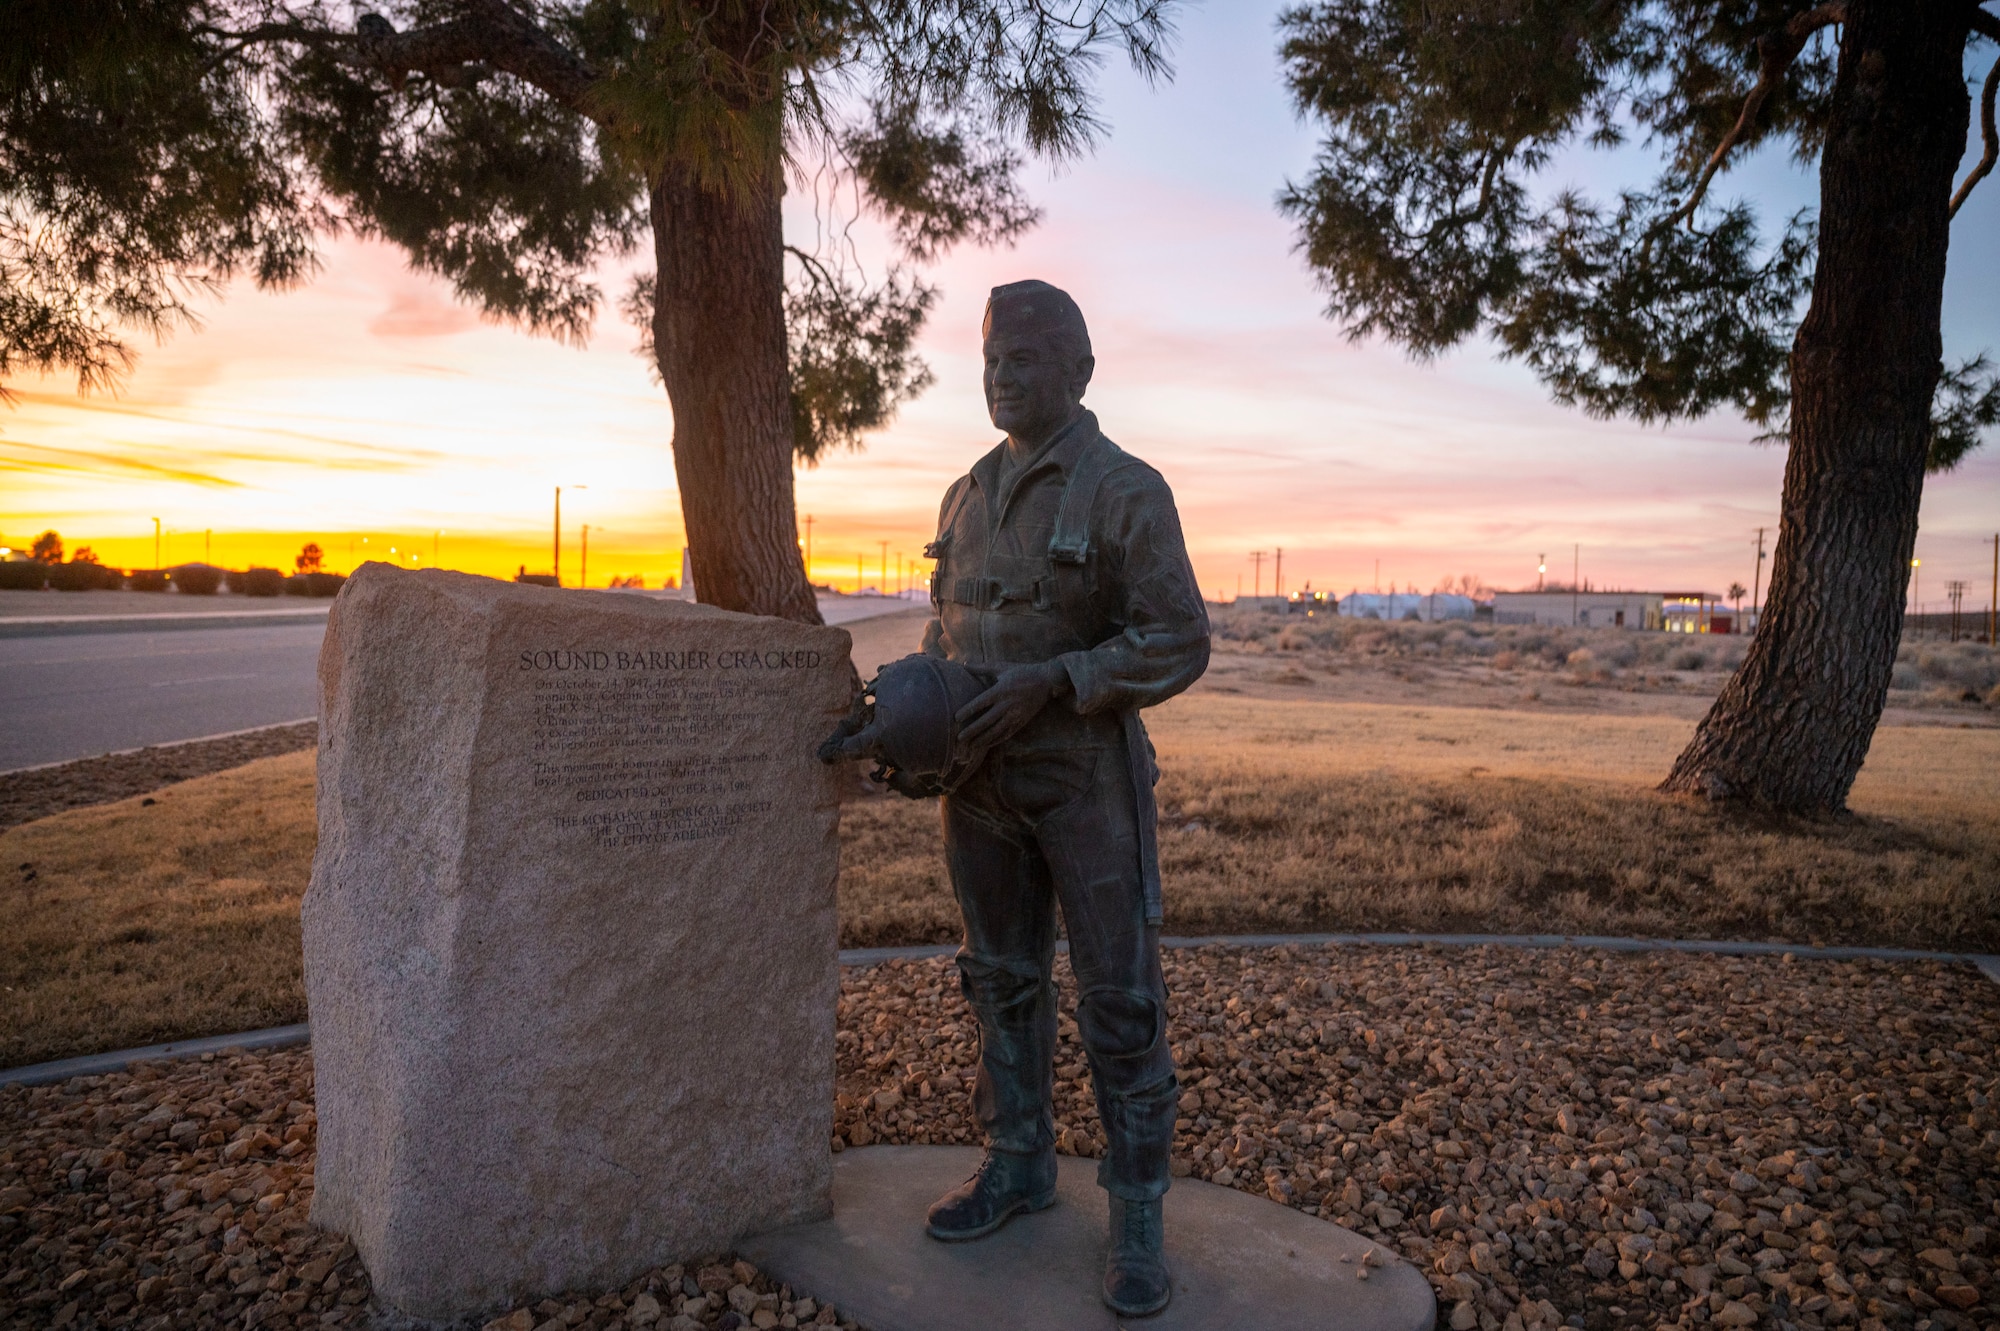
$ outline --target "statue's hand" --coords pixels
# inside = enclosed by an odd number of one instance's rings
[[[1059,662],[1054,661],[1010,668],[1000,674],[995,683],[955,713],[958,730],[955,754],[962,759],[993,748],[1019,732],[1053,699],[1067,694],[1071,688],[1068,673]]]
[[[818,748],[817,755],[820,761],[829,765],[849,760],[877,758],[878,729],[868,708],[859,706],[842,719],[833,732]]]

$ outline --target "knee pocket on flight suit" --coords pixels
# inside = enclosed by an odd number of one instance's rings
[[[1165,1015],[1162,1006],[1148,995],[1110,987],[1090,989],[1080,996],[1077,1017],[1080,1035],[1087,1050],[1101,1057],[1116,1060],[1138,1059],[1150,1054],[1164,1038]]]
[[[976,1010],[1000,1012],[1030,1003],[1036,998],[1043,985],[1043,978],[1037,969],[1019,964],[1012,965],[972,955],[960,955],[956,960],[960,978],[961,991],[968,1004]]]

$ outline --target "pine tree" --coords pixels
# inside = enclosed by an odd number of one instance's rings
[[[602,305],[592,266],[650,242],[655,269],[625,297],[674,408],[673,448],[696,585],[704,602],[817,622],[797,543],[791,470],[882,426],[930,377],[912,349],[936,292],[900,264],[871,288],[830,249],[787,246],[779,207],[788,181],[830,172],[890,226],[908,262],[924,262],[960,242],[1005,243],[1038,219],[1017,180],[1027,156],[1073,157],[1100,134],[1089,79],[1108,51],[1121,51],[1146,77],[1164,76],[1170,0],[1093,0],[1053,7],[1025,0],[401,0],[347,22],[321,0],[20,0],[8,24],[29,37],[0,51],[0,372],[64,368],[99,386],[130,367],[126,328],[160,332],[191,319],[190,296],[246,272],[275,287],[310,275],[313,239],[340,228],[391,242],[484,311],[548,336],[581,341]]]
[[[1426,357],[1483,332],[1540,376],[1557,400],[1599,415],[1667,422],[1730,406],[1789,440],[1781,525],[1768,600],[1751,650],[1676,763],[1663,788],[1809,814],[1841,811],[1887,700],[1925,474],[1954,466],[2000,418],[2000,386],[1983,355],[1947,369],[1939,330],[1951,219],[1996,161],[1995,94],[2000,71],[1985,74],[1979,108],[1982,157],[1956,182],[1972,109],[1964,69],[1969,44],[2000,39],[2000,17],[1969,0],[1498,0],[1448,6],[1425,0],[1331,0],[1290,10],[1282,19],[1286,73],[1299,108],[1325,127],[1315,168],[1283,195],[1334,317],[1357,335],[1381,334]],[[1713,201],[1717,178],[1757,145],[1777,143],[1819,167],[1821,206],[1764,232],[1750,203]],[[1538,200],[1535,174],[1564,149],[1638,138],[1662,158],[1657,180],[1605,202],[1571,191]]]

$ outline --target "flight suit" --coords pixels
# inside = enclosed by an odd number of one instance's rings
[[[1058,906],[1067,929],[1079,996],[1077,1019],[1108,1144],[1098,1181],[1110,1194],[1128,1201],[1151,1201],[1166,1192],[1178,1093],[1169,1045],[1158,939],[1160,916],[1152,750],[1137,712],[1185,690],[1207,667],[1210,630],[1168,487],[1159,473],[1105,439],[1087,411],[1003,481],[1004,441],[947,492],[931,557],[933,617],[923,649],[984,672],[1053,660],[1065,667],[1074,696],[1050,702],[1025,728],[987,754],[973,775],[943,799],[948,866],[966,927],[958,961],[963,991],[981,1026],[981,1054],[973,1105],[991,1150],[1032,1155],[1053,1142],[1052,1072],[1057,1016],[1052,971]]]

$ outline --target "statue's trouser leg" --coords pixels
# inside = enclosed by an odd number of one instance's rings
[[[945,819],[948,865],[967,930],[957,961],[962,991],[980,1026],[980,1063],[973,1094],[973,1110],[989,1149],[1020,1154],[1038,1153],[1053,1144],[1052,1071],[1056,1032],[1056,998],[1051,972],[1055,940],[1054,898],[1045,863],[1028,830],[991,802],[955,795],[946,800]]]
[[[1079,990],[1078,1023],[1109,1148],[1098,1172],[1101,1187],[1130,1202],[1157,1198],[1166,1191],[1178,1092],[1166,1030],[1165,996],[1156,930],[1145,924],[1134,801],[1122,748],[1093,746],[1062,751],[995,755],[967,787],[945,801],[948,861],[968,932],[959,959],[963,988],[980,1021],[983,1047],[974,1109],[993,1149],[1030,1153],[1053,1139],[1051,1101],[1056,1006],[1050,976],[1054,939],[1054,904],[1060,901]]]

